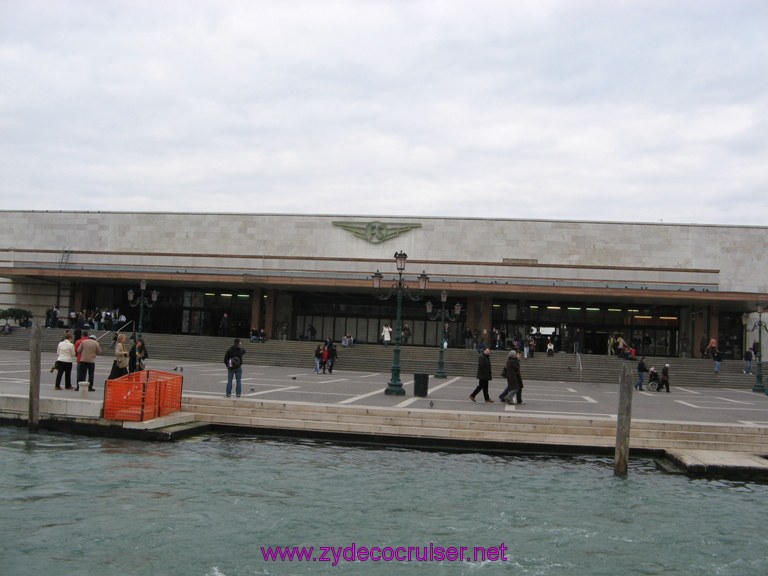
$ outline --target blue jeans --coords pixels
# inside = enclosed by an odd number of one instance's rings
[[[751,374],[752,366],[752,360],[749,360],[745,361],[745,368],[744,370],[746,374]]]
[[[715,361],[714,364],[714,369],[715,373],[719,373],[720,371],[721,366],[721,362],[719,361]]]
[[[644,372],[639,372],[638,375],[638,380],[635,386],[635,388],[639,390],[642,389],[644,381]]]
[[[320,358],[316,357],[314,357],[315,367],[314,372],[316,373],[320,373],[320,366],[321,368],[320,362],[321,362]]]
[[[236,396],[239,397],[241,396],[241,388],[242,370],[242,366],[237,368],[228,368],[228,375],[226,391],[226,395],[227,397],[231,396],[233,376],[237,377],[236,378]]]

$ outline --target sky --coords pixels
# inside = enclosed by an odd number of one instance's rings
[[[375,215],[768,225],[768,3],[764,0],[431,0],[0,0],[0,209]]]

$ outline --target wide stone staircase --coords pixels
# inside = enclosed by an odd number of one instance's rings
[[[523,377],[527,380],[604,383],[618,383],[623,364],[630,362],[634,376],[636,362],[603,355],[577,355],[569,353],[558,353],[551,357],[538,352],[533,359],[521,360]],[[647,357],[647,367],[655,366],[659,372],[665,363],[670,363],[671,386],[723,386],[745,389],[752,389],[755,376],[742,374],[743,363],[739,361],[724,361],[720,375],[714,375],[713,364],[710,360],[654,357]],[[232,338],[145,333],[144,338],[151,358],[179,361],[223,363],[224,354],[232,342]],[[302,367],[309,369],[313,364],[313,357],[317,342],[286,340],[271,340],[264,343],[251,343],[245,337],[242,344],[246,350],[245,364]],[[337,370],[389,372],[393,359],[393,347],[373,344],[359,344],[347,349],[337,344],[338,350]],[[402,378],[418,373],[434,374],[437,368],[439,351],[438,347],[402,346],[400,361]],[[478,354],[473,350],[450,348],[444,351],[444,369],[448,376],[475,377]],[[0,349],[13,350],[29,350],[31,330],[17,328],[9,335],[0,337]],[[54,353],[63,333],[62,329],[42,329],[42,351]],[[492,362],[495,374],[499,374],[507,356],[507,351],[492,351]],[[110,353],[111,333],[92,330],[99,339],[106,356]]]

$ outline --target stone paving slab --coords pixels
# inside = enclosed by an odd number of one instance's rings
[[[306,370],[283,367],[244,365],[243,399],[258,399],[331,406],[368,406],[393,409],[426,410],[438,409],[447,412],[471,412],[486,414],[524,413],[528,415],[577,418],[615,419],[618,403],[618,385],[526,380],[523,392],[525,404],[521,406],[508,406],[497,401],[503,385],[501,378],[493,379],[490,388],[495,403],[471,402],[468,397],[476,384],[476,379],[462,377],[430,378],[428,398],[413,396],[413,375],[402,374],[404,396],[388,396],[383,393],[391,374],[374,372],[347,372],[338,369],[332,374],[314,374],[310,365]],[[768,426],[768,396],[741,389],[725,388],[689,388],[673,386],[671,394],[646,392],[634,393],[632,406],[633,423],[650,422],[721,424],[762,427]],[[227,373],[223,363],[192,363],[150,359],[149,368],[180,373],[184,376],[184,393],[224,399]],[[0,351],[0,394],[29,395],[29,352]],[[41,398],[66,399],[77,397],[75,391],[54,391],[55,375],[44,369],[41,375]],[[102,399],[103,383],[111,366],[111,357],[103,356],[96,361],[96,391],[88,399]],[[55,353],[42,353],[42,367],[54,365]]]
[[[739,476],[754,478],[768,479],[768,460],[758,455],[738,452],[705,450],[689,450],[671,449],[666,451],[667,457],[686,473],[695,476],[706,476],[719,477],[726,474],[730,477]]]

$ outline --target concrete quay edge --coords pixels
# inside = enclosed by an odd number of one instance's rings
[[[143,422],[113,421],[101,419],[103,401],[94,399],[71,398],[67,399],[40,398],[40,428],[96,435],[171,441],[208,431],[222,431],[282,437],[330,439],[335,441],[389,446],[501,453],[612,454],[615,442],[615,419],[595,417],[561,417],[520,413],[486,414],[469,411],[326,404],[302,402],[213,398],[202,395],[184,395],[182,411],[165,417]],[[662,458],[674,465],[675,471],[696,477],[768,480],[768,430],[763,426],[638,420],[632,423],[631,449],[636,454]],[[0,422],[18,426],[27,425],[29,397],[3,393],[0,397]],[[665,440],[658,436],[664,432],[684,433],[685,439]],[[738,434],[744,435],[740,444]]]

